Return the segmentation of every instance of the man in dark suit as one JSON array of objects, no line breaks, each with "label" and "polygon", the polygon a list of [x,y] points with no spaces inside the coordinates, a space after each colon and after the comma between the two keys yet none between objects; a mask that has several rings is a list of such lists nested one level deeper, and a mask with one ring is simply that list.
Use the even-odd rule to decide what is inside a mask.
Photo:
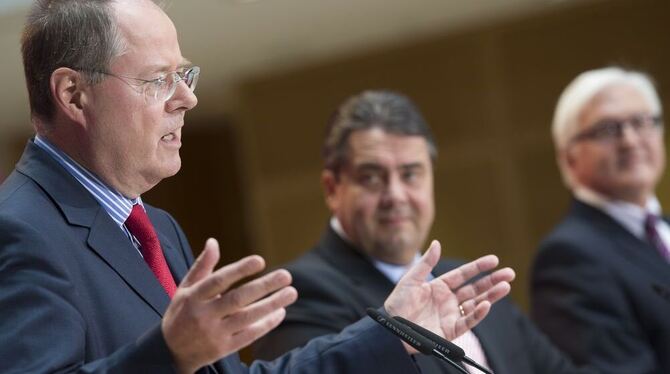
[{"label": "man in dark suit", "polygon": [[[436,157],[436,148],[430,129],[413,103],[406,97],[390,91],[366,91],[347,100],[336,112],[328,126],[323,155],[325,165],[322,178],[327,204],[333,216],[318,245],[296,261],[287,265],[301,298],[287,309],[287,316],[282,324],[255,344],[255,351],[261,358],[273,358],[292,348],[301,346],[313,337],[337,332],[363,316],[367,306],[380,306],[403,274],[419,257],[418,250],[426,239],[434,218],[433,177],[433,163]],[[487,318],[474,329],[453,341],[465,349],[467,355],[492,369],[496,374],[573,373],[578,372],[508,299],[495,304]],[[456,373],[455,369],[433,358],[424,356],[415,358],[423,373]],[[431,274],[435,277],[456,267],[455,261],[441,261]],[[471,307],[463,303],[465,310]]]},{"label": "man in dark suit", "polygon": [[563,91],[554,114],[553,133],[559,165],[564,180],[574,196],[570,210],[564,219],[542,242],[534,264],[532,279],[532,316],[556,344],[580,363],[589,363],[607,373],[670,373],[670,301],[667,296],[670,288],[670,227],[661,217],[661,206],[653,193],[664,170],[665,158],[660,100],[649,78],[640,73],[616,68],[605,68],[582,73]]},{"label": "man in dark suit", "polygon": [[[34,3],[22,36],[22,51],[31,107],[31,121],[36,130],[16,168],[0,189],[0,373],[121,373],[358,372],[415,372],[409,349],[370,319],[363,319],[336,336],[316,340],[307,347],[271,363],[256,362],[246,369],[234,353],[277,325],[285,315],[284,307],[297,298],[288,273],[283,269],[234,286],[237,282],[262,270],[264,260],[254,255],[214,271],[220,253],[216,240],[210,239],[195,264],[183,232],[169,215],[142,202],[140,195],[180,169],[181,130],[185,113],[198,103],[193,91],[200,71],[181,55],[175,27],[160,7],[148,0],[41,0]],[[464,280],[496,265],[496,258],[486,257],[428,283],[424,277],[438,261],[440,249],[435,243],[383,304],[388,313],[407,317],[450,339],[478,323],[488,313],[490,303],[507,294],[513,271],[502,269],[465,291],[453,292]],[[458,304],[473,304],[465,316],[459,315]]]}]

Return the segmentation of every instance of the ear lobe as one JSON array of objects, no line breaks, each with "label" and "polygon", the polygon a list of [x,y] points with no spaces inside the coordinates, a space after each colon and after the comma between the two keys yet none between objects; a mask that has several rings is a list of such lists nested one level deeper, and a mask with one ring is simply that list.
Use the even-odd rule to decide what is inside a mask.
[{"label": "ear lobe", "polygon": [[86,85],[86,82],[80,73],[70,68],[61,67],[57,69],[52,73],[50,81],[50,88],[55,107],[60,112],[68,118],[79,123],[83,123],[83,102],[85,94],[83,90]]}]

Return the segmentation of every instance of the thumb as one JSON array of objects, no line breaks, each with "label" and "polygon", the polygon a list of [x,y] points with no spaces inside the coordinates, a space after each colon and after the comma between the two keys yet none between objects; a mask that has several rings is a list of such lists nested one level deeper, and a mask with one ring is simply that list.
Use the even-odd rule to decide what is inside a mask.
[{"label": "thumb", "polygon": [[419,282],[424,282],[435,266],[440,258],[441,248],[439,241],[433,239],[428,249],[421,258],[419,262],[413,265],[402,278],[399,283],[404,281]]},{"label": "thumb", "polygon": [[215,238],[210,238],[206,241],[204,249],[195,261],[191,268],[180,284],[180,287],[189,287],[203,279],[207,276],[212,273],[220,257],[220,251],[218,242]]}]

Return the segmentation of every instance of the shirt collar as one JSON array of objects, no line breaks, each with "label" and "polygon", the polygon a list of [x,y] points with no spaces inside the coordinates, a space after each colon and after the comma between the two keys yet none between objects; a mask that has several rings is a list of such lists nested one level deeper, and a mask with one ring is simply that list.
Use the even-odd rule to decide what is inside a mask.
[{"label": "shirt collar", "polygon": [[127,198],[117,191],[106,184],[91,172],[86,169],[53,144],[36,134],[33,142],[42,149],[57,162],[83,186],[98,202],[118,225],[122,226],[130,214],[134,204],[143,204],[141,198],[131,199]]},{"label": "shirt collar", "polygon": [[626,229],[637,237],[643,239],[646,237],[644,226],[647,214],[651,213],[658,216],[662,214],[661,206],[656,196],[652,196],[647,199],[646,206],[643,208],[635,204],[618,200],[610,199],[603,195],[583,186],[580,186],[575,189],[574,194],[577,199],[601,210],[610,216],[626,228]]},{"label": "shirt collar", "polygon": [[[389,279],[395,285],[410,268],[422,258],[418,251],[410,264],[406,265],[401,265],[393,264],[381,261],[366,255],[370,260],[376,269]],[[330,225],[337,235],[350,244],[354,245],[346,234],[339,220],[334,215],[330,220]],[[429,274],[429,279],[432,279],[432,275]]]}]

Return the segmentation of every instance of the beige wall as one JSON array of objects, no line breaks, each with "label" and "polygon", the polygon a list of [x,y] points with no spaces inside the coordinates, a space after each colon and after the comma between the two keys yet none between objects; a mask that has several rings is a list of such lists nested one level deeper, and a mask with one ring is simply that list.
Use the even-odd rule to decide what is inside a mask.
[{"label": "beige wall", "polygon": [[[656,78],[662,94],[670,85],[670,3],[664,1],[639,0],[635,1],[611,1],[565,9],[560,12],[478,28],[393,49],[368,53],[345,60],[334,61],[248,81],[240,89],[240,110],[235,114],[241,135],[241,155],[244,162],[243,179],[248,187],[246,198],[251,245],[274,265],[293,259],[316,242],[328,218],[319,183],[321,142],[325,123],[332,110],[347,96],[367,88],[387,88],[404,92],[414,99],[432,125],[438,141],[440,154],[436,169],[437,216],[432,235],[442,241],[448,256],[469,259],[490,252],[498,254],[506,265],[513,266],[519,275],[513,293],[516,300],[526,307],[528,268],[538,242],[558,220],[568,204],[570,194],[562,187],[555,163],[549,129],[554,103],[563,87],[580,71],[614,63],[643,69]],[[658,192],[666,206],[670,206],[670,193],[664,187]]]}]

